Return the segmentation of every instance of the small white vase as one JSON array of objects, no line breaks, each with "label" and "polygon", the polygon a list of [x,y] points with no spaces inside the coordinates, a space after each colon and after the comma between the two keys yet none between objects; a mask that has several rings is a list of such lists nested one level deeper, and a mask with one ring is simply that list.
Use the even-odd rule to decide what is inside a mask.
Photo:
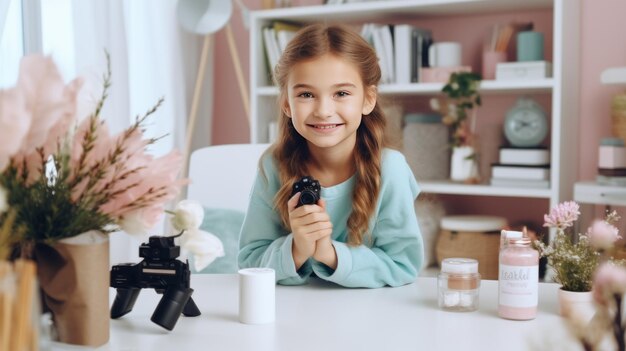
[{"label": "small white vase", "polygon": [[570,320],[585,324],[589,322],[596,312],[596,308],[593,299],[592,291],[584,292],[579,292],[567,291],[562,289],[558,289],[559,311],[560,315]]},{"label": "small white vase", "polygon": [[478,178],[478,171],[476,161],[474,157],[475,151],[473,147],[469,146],[461,146],[452,148],[451,165],[451,179],[454,181],[463,181],[474,178]]}]

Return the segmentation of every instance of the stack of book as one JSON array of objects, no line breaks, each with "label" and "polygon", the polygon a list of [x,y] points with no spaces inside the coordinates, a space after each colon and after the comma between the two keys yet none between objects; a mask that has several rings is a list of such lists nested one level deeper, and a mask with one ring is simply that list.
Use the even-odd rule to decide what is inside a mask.
[{"label": "stack of book", "polygon": [[544,148],[518,148],[502,147],[499,153],[499,163],[492,164],[492,177],[490,183],[494,186],[500,186],[524,188],[550,188],[550,151]]},{"label": "stack of book", "polygon": [[381,69],[381,83],[393,84],[391,83],[402,84],[415,83],[419,81],[419,72],[421,67],[427,67],[428,63],[428,49],[432,42],[432,32],[427,29],[418,28],[408,24],[383,25],[368,23],[363,25],[361,32],[361,36],[370,43],[376,51]]}]

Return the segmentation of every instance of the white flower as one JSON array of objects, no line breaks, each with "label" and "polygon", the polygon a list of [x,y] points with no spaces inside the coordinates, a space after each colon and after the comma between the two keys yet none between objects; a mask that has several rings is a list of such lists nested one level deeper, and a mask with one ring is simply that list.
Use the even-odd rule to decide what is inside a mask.
[{"label": "white flower", "polygon": [[155,225],[158,221],[163,209],[156,207],[150,207],[148,208],[142,208],[123,215],[119,222],[120,228],[129,235],[135,236],[143,240],[147,234]]},{"label": "white flower", "polygon": [[435,111],[439,111],[440,109],[440,104],[438,99],[436,98],[431,98],[430,101],[430,105],[431,109]]},{"label": "white flower", "polygon": [[194,255],[194,267],[196,271],[200,271],[206,267],[217,258],[225,255],[223,244],[218,237],[208,232],[197,229],[189,229],[180,238],[180,245],[185,255],[189,252]]},{"label": "white flower", "polygon": [[177,204],[173,212],[174,216],[171,221],[174,228],[179,231],[195,229],[199,228],[203,221],[204,211],[202,207],[199,202],[188,200],[183,200]]},{"label": "white flower", "polygon": [[459,88],[459,84],[455,82],[451,84],[452,91],[453,90],[458,90]]},{"label": "white flower", "polygon": [[7,192],[4,188],[0,186],[0,214],[1,214],[7,211],[9,207],[7,197]]}]

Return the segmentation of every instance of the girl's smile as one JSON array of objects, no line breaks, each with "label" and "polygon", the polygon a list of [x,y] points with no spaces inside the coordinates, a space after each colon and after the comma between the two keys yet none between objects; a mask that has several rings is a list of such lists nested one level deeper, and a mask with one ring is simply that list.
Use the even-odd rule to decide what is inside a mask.
[{"label": "girl's smile", "polygon": [[329,134],[335,132],[340,128],[344,126],[346,124],[341,123],[339,124],[307,124],[307,126],[313,129],[315,133],[324,134]]}]

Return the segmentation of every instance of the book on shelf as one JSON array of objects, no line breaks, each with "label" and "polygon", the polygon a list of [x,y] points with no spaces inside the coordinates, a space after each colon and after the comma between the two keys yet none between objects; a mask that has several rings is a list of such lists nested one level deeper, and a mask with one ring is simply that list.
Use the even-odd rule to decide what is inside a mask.
[{"label": "book on shelf", "polygon": [[274,21],[272,24],[277,40],[279,48],[280,56],[284,52],[287,45],[295,35],[298,30],[303,27],[300,25],[282,21]]},{"label": "book on shelf", "polygon": [[271,75],[275,66],[276,66],[289,41],[294,37],[296,33],[302,26],[288,22],[280,21],[275,21],[262,30],[264,47],[268,65],[268,71]]},{"label": "book on shelf", "polygon": [[544,180],[550,180],[550,170],[549,166],[535,166],[519,165],[497,164],[492,164],[492,178],[505,179],[521,179]]},{"label": "book on shelf", "polygon": [[417,28],[408,24],[396,24],[393,29],[394,43],[395,82],[399,84],[408,84],[414,82],[418,82],[418,73],[423,63],[424,52],[428,50],[424,46],[426,42],[424,39],[432,37],[431,30]]},{"label": "book on shelf", "polygon": [[526,188],[531,188],[546,189],[550,187],[550,180],[521,179],[517,179],[495,178],[491,178],[490,183],[493,186],[503,187]]},{"label": "book on shelf", "polygon": [[502,147],[499,151],[499,157],[500,163],[510,165],[529,165],[544,166],[550,164],[550,150],[543,148],[516,148]]},{"label": "book on shelf", "polygon": [[281,54],[277,39],[275,34],[275,30],[271,27],[266,27],[262,29],[263,35],[263,39],[265,50],[268,66],[268,72],[272,76],[274,68],[278,63]]}]

